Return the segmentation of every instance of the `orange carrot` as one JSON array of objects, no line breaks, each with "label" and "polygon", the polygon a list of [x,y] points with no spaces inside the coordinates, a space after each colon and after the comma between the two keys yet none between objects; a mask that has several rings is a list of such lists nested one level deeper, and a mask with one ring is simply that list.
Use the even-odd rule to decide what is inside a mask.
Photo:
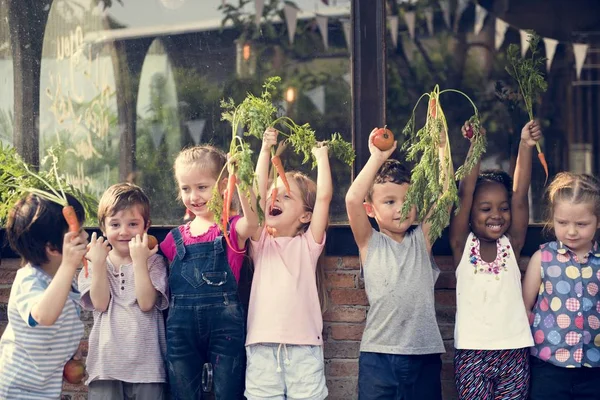
[{"label": "orange carrot", "polygon": [[222,217],[223,233],[227,244],[232,250],[236,252],[241,253],[235,249],[231,243],[228,232],[227,231],[229,219],[231,204],[236,185],[236,175],[231,174],[228,181],[227,188],[225,193]]},{"label": "orange carrot", "polygon": [[548,165],[543,152],[538,152],[538,157],[541,164],[544,169],[546,176],[545,185],[547,182],[547,181],[549,174]]},{"label": "orange carrot", "polygon": [[435,98],[431,98],[430,101],[430,113],[432,117],[432,118],[436,118],[437,113],[436,100]]},{"label": "orange carrot", "polygon": [[276,169],[278,175],[280,176],[288,194],[290,194],[290,186],[286,176],[285,173],[282,162],[279,156],[275,155],[277,156],[273,156],[271,160],[273,164]]},{"label": "orange carrot", "polygon": [[[63,216],[68,225],[68,232],[79,232],[81,229],[76,213],[74,209],[71,205],[66,205],[68,206],[64,206],[62,210]],[[86,278],[89,276],[87,260],[84,255],[82,262],[84,267],[84,275]]]}]

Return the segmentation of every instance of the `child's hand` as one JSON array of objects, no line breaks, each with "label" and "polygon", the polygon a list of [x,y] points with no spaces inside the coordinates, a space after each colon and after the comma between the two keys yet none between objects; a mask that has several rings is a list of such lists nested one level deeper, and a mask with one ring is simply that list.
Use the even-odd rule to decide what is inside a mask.
[{"label": "child's hand", "polygon": [[525,143],[527,146],[531,147],[535,146],[537,142],[541,139],[542,135],[541,127],[537,121],[529,121],[523,128],[521,132],[521,141]]},{"label": "child's hand", "polygon": [[265,131],[263,135],[263,139],[262,144],[261,151],[270,151],[270,150],[273,146],[277,144],[277,140],[278,132],[277,130],[271,127],[270,127],[265,130]]},{"label": "child's hand", "polygon": [[[467,120],[461,128],[462,136],[470,141],[472,141],[474,137],[474,132],[473,127],[469,121]],[[484,135],[486,134],[486,130],[481,125],[479,129],[479,133],[480,135]]]},{"label": "child's hand", "polygon": [[78,268],[87,251],[88,235],[86,231],[82,230],[79,232],[69,232],[65,234],[63,242],[62,260],[61,264],[70,267],[74,269]]},{"label": "child's hand", "polygon": [[395,150],[397,146],[397,141],[394,141],[393,145],[389,150],[383,151],[376,147],[374,143],[374,139],[376,135],[378,128],[374,128],[371,132],[369,136],[368,143],[369,150],[372,157],[376,157],[378,159],[383,162],[383,161],[387,160],[390,156]]},{"label": "child's hand", "polygon": [[130,255],[134,264],[145,264],[150,256],[155,255],[158,251],[158,245],[151,249],[148,248],[148,236],[145,232],[141,238],[139,234],[132,238],[129,243]]},{"label": "child's hand", "polygon": [[328,158],[328,147],[322,142],[318,142],[316,146],[311,149],[311,151],[316,160],[318,160],[322,157]]},{"label": "child's hand", "polygon": [[109,243],[105,238],[101,236],[97,236],[96,232],[94,232],[91,237],[90,242],[88,246],[88,259],[95,265],[103,265],[110,251]]}]

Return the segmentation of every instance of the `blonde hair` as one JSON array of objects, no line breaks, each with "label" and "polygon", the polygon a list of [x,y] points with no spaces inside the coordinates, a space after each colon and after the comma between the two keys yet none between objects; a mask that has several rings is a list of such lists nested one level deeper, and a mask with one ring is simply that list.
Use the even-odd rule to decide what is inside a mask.
[{"label": "blonde hair", "polygon": [[596,178],[587,174],[576,174],[569,172],[562,172],[556,175],[556,176],[547,189],[547,194],[549,202],[548,215],[546,219],[546,224],[545,229],[550,232],[554,229],[553,220],[554,208],[558,202],[565,201],[576,204],[589,204],[592,206],[594,215],[600,220],[600,181]]},{"label": "blonde hair", "polygon": [[99,202],[98,213],[98,220],[100,228],[103,230],[105,229],[105,220],[110,217],[121,211],[132,207],[137,206],[144,220],[145,229],[150,225],[150,203],[148,198],[140,187],[131,183],[124,183],[114,184],[107,189],[102,196]]},{"label": "blonde hair", "polygon": [[[225,153],[219,149],[211,145],[201,145],[182,149],[176,158],[173,167],[176,180],[177,178],[177,171],[184,167],[188,168],[191,167],[209,171],[216,180],[227,162],[227,158]],[[226,168],[221,177],[226,177],[227,171]]]}]

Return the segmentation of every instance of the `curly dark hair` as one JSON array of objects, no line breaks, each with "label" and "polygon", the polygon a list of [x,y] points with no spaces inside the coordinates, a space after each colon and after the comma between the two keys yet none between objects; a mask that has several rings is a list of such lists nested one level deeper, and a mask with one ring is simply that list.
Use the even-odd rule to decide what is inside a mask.
[{"label": "curly dark hair", "polygon": [[372,201],[373,188],[375,184],[381,184],[391,182],[399,185],[404,184],[410,184],[411,173],[409,169],[399,161],[394,159],[387,159],[379,169],[371,186],[367,194],[367,201]]},{"label": "curly dark hair", "polygon": [[477,192],[484,184],[489,183],[496,183],[501,184],[507,190],[509,201],[512,196],[513,190],[513,180],[508,173],[502,170],[498,169],[487,169],[482,171],[481,171],[477,179],[473,196],[475,196]]}]

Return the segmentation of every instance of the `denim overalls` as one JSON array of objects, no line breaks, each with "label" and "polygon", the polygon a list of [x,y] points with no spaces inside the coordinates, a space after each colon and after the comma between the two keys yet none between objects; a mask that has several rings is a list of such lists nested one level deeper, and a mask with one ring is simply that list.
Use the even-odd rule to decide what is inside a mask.
[{"label": "denim overalls", "polygon": [[176,245],[177,253],[170,267],[169,281],[171,300],[167,323],[167,358],[171,395],[174,400],[203,399],[202,378],[204,363],[212,363],[213,375],[213,389],[216,400],[243,399],[245,362],[245,332],[246,316],[238,297],[236,281],[227,260],[223,236],[219,236],[215,241],[184,246],[180,230],[176,228],[171,231]]}]

